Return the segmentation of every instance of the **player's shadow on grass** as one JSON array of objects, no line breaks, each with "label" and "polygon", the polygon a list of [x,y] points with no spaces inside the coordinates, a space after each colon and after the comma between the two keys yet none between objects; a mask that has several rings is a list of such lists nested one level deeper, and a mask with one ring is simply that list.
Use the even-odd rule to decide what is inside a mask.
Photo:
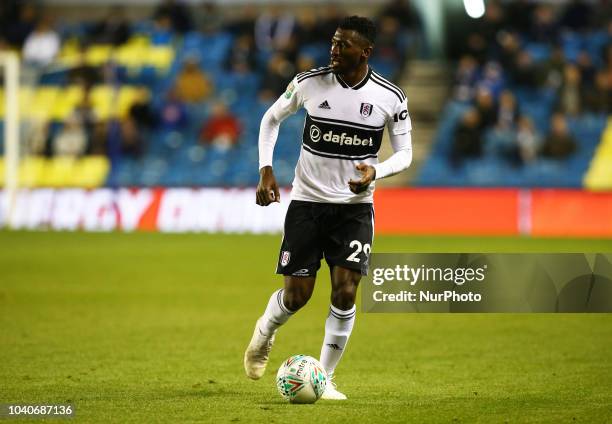
[{"label": "player's shadow on grass", "polygon": [[345,401],[341,402],[318,401],[314,404],[292,404],[282,399],[276,400],[269,400],[256,402],[260,407],[260,409],[266,410],[266,408],[272,409],[272,407],[287,407],[310,408],[315,407],[319,408],[324,407],[334,407],[342,405],[346,405],[350,403]]}]

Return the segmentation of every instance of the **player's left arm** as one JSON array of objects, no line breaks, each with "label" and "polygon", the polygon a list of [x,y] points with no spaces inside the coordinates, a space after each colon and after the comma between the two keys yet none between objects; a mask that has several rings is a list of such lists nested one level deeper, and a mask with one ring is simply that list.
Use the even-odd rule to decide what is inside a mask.
[{"label": "player's left arm", "polygon": [[387,120],[387,125],[394,154],[386,160],[373,166],[376,171],[376,179],[379,179],[394,175],[408,168],[412,160],[412,149],[411,132],[412,128],[411,121],[408,111],[407,98],[402,101],[397,100],[394,105]]},{"label": "player's left arm", "polygon": [[373,165],[375,169],[375,179],[379,179],[394,175],[408,168],[412,161],[412,149],[411,132],[409,131],[403,134],[391,134],[390,139],[394,154],[386,160],[380,163]]},{"label": "player's left arm", "polygon": [[362,175],[361,180],[349,180],[349,186],[352,192],[356,194],[364,192],[372,181],[394,175],[408,168],[412,161],[411,121],[407,109],[407,101],[405,100],[396,104],[393,116],[389,117],[388,126],[390,139],[394,154],[386,160],[380,163],[373,165],[368,165],[364,163],[357,164],[356,168]]}]

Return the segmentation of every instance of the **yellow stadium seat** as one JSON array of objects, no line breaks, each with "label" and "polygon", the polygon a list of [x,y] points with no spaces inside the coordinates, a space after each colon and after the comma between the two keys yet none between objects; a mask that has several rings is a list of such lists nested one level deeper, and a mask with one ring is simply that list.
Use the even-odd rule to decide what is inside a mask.
[{"label": "yellow stadium seat", "polygon": [[60,64],[66,67],[71,67],[76,65],[79,61],[80,52],[79,43],[78,39],[72,38],[63,43],[63,44],[57,59]]},{"label": "yellow stadium seat", "polygon": [[118,99],[115,110],[117,116],[124,119],[127,115],[131,106],[138,97],[138,90],[133,87],[123,87],[119,93]]},{"label": "yellow stadium seat", "polygon": [[134,35],[128,40],[127,44],[137,46],[143,48],[141,47],[146,47],[150,45],[150,38],[146,35]]},{"label": "yellow stadium seat", "polygon": [[105,120],[109,118],[111,114],[111,107],[113,100],[114,95],[113,90],[110,86],[106,85],[101,85],[93,88],[91,94],[91,98],[92,106],[94,110],[96,117],[100,119]]},{"label": "yellow stadium seat", "polygon": [[126,44],[115,50],[114,57],[117,62],[118,63],[129,68],[137,68],[142,67],[144,63],[144,59],[143,50],[147,51],[148,47],[146,46],[141,46],[133,44]]},{"label": "yellow stadium seat", "polygon": [[35,96],[36,90],[34,87],[26,86],[21,86],[19,90],[19,109],[20,117],[30,117],[30,109],[32,105]]},{"label": "yellow stadium seat", "polygon": [[41,186],[47,166],[47,159],[39,156],[27,157],[22,160],[19,169],[19,186],[31,188]]},{"label": "yellow stadium seat", "polygon": [[57,100],[60,89],[56,87],[45,86],[40,88],[30,97],[30,101],[27,107],[26,115],[32,118],[36,118],[45,120],[49,119],[52,110]]},{"label": "yellow stadium seat", "polygon": [[608,190],[612,189],[612,118],[609,118],[606,129],[602,135],[602,140],[596,150],[587,172],[584,177],[583,183],[588,189],[595,190]]},{"label": "yellow stadium seat", "polygon": [[76,167],[77,159],[73,157],[58,157],[50,159],[50,160],[45,170],[45,174],[41,182],[43,186],[52,187],[62,187],[69,186]]},{"label": "yellow stadium seat", "polygon": [[86,188],[96,188],[104,185],[110,169],[110,163],[107,157],[103,156],[90,156],[80,159],[76,164],[71,185]]},{"label": "yellow stadium seat", "polygon": [[82,101],[84,93],[82,87],[76,86],[70,86],[59,93],[57,100],[54,104],[51,113],[52,119],[63,121],[69,117],[78,103]]},{"label": "yellow stadium seat", "polygon": [[93,45],[87,49],[86,54],[86,62],[94,66],[101,65],[109,61],[113,52],[113,49],[111,45]]},{"label": "yellow stadium seat", "polygon": [[165,46],[150,46],[147,56],[147,63],[160,71],[165,71],[169,68],[172,63],[174,59],[174,51],[171,47]]}]

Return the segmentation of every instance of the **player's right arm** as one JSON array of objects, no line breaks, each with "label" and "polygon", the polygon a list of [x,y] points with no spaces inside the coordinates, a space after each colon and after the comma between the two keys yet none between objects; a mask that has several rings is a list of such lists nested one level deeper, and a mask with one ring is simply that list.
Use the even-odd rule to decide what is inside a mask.
[{"label": "player's right arm", "polygon": [[277,141],[279,128],[282,121],[288,116],[296,112],[303,104],[303,97],[296,78],[288,85],[286,92],[267,110],[263,117],[261,122],[258,142],[259,154],[259,168],[260,178],[256,192],[256,203],[261,206],[267,206],[273,202],[280,202],[280,195],[278,185],[275,178],[272,167],[273,155],[274,147]]}]

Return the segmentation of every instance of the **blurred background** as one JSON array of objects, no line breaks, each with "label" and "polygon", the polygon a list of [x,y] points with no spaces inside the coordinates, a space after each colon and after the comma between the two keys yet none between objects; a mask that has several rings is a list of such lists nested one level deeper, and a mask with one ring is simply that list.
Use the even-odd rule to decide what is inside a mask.
[{"label": "blurred background", "polygon": [[[287,203],[264,209],[255,207],[253,189],[258,180],[258,134],[260,118],[298,72],[329,64],[329,42],[342,16],[359,13],[375,20],[379,34],[370,66],[405,89],[413,125],[414,161],[408,172],[377,182],[377,232],[397,234],[471,234],[612,237],[612,7],[609,1],[565,1],[387,0],[360,2],[143,0],[127,2],[58,0],[34,1],[3,0],[0,4],[0,156],[0,225],[13,228],[48,229],[197,231],[218,232],[279,232]],[[289,190],[300,149],[304,114],[302,110],[282,123],[273,166],[279,183]],[[393,153],[385,141],[380,160]]]}]

